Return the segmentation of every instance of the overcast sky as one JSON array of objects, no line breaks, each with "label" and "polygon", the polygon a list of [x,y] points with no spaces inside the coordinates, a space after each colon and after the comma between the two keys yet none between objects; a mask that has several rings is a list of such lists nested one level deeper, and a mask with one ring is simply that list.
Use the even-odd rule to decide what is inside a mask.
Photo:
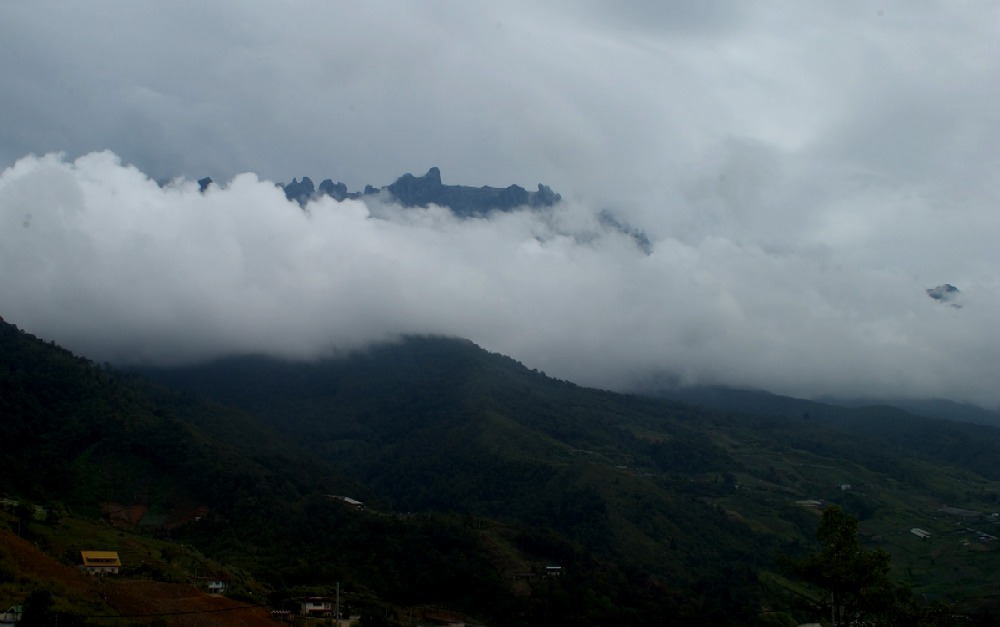
[{"label": "overcast sky", "polygon": [[[999,406],[1000,352],[1000,6],[994,1],[802,1],[492,2],[58,2],[13,0],[0,5],[0,317],[96,360],[119,363],[185,361],[250,350],[300,357],[359,347],[405,333],[457,334],[560,378],[621,390],[656,379],[756,387],[793,395],[944,397]],[[350,189],[386,185],[405,172],[420,173],[439,165],[445,184],[551,186],[565,201],[552,212],[520,212],[461,222],[442,209],[402,210],[379,201],[290,205],[272,183],[304,176],[345,182]],[[602,209],[650,238],[648,253],[595,217]],[[953,302],[933,301],[925,291],[948,282],[961,289]],[[207,174],[220,184],[202,195],[193,181]]]}]

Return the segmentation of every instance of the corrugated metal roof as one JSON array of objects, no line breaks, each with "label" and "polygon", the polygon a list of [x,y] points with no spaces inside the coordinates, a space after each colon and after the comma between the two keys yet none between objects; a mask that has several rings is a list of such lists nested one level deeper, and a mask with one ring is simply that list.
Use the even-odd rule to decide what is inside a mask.
[{"label": "corrugated metal roof", "polygon": [[81,556],[85,566],[121,566],[120,558],[117,551],[81,551]]}]

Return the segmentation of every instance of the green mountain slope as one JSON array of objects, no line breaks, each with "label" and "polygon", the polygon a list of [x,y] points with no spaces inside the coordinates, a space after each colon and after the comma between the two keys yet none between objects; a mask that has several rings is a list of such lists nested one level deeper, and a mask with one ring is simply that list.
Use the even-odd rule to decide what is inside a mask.
[{"label": "green mountain slope", "polygon": [[[699,625],[713,589],[727,588],[730,601],[721,605],[711,598],[717,612],[741,622],[756,610],[753,569],[733,566],[728,573],[684,555],[699,571],[680,578],[685,559],[672,559],[659,578],[639,560],[618,559],[612,550],[600,550],[602,533],[620,516],[604,502],[609,459],[579,464],[575,450],[558,440],[511,448],[524,458],[520,471],[552,475],[524,498],[524,510],[567,531],[526,523],[527,516],[503,516],[501,522],[462,508],[423,508],[419,514],[393,509],[392,501],[405,493],[381,490],[402,474],[412,486],[418,471],[442,486],[452,478],[454,498],[478,501],[478,512],[500,511],[506,492],[531,483],[486,459],[496,481],[484,487],[475,481],[479,473],[458,471],[477,460],[466,454],[442,461],[448,475],[431,474],[436,463],[416,457],[417,443],[435,430],[417,418],[437,411],[449,417],[445,431],[459,450],[481,425],[487,441],[495,438],[493,424],[513,426],[500,416],[472,427],[459,410],[446,411],[463,396],[458,385],[449,397],[423,394],[432,358],[419,357],[411,366],[413,383],[383,384],[404,395],[387,394],[373,406],[371,388],[346,391],[343,405],[353,413],[348,444],[377,454],[373,461],[352,457],[366,471],[347,477],[338,471],[351,465],[329,454],[332,467],[248,415],[113,373],[0,322],[0,426],[5,446],[5,464],[17,471],[2,474],[2,489],[10,498],[48,506],[59,501],[66,520],[43,523],[15,515],[0,516],[0,523],[33,536],[71,565],[75,549],[88,541],[74,517],[100,518],[121,525],[134,523],[112,512],[145,512],[137,531],[160,534],[199,548],[222,568],[250,573],[270,587],[272,601],[280,606],[288,597],[330,591],[337,581],[343,584],[346,603],[367,616],[390,616],[392,606],[443,607],[499,624],[588,623],[622,619],[632,624],[655,624],[667,617]],[[328,494],[347,494],[374,502],[368,512],[355,512]],[[286,429],[300,438],[313,437],[324,422],[313,416],[313,429]],[[720,516],[718,527],[740,535],[747,530]],[[545,567],[555,563],[566,569],[562,577],[545,577]],[[159,567],[133,573],[139,577],[162,577],[166,571]],[[393,470],[389,463],[394,455],[411,455],[412,459]],[[597,468],[598,483],[570,468]],[[581,432],[574,436],[580,442],[596,441],[595,433]],[[367,420],[363,410],[384,414],[382,422]],[[557,451],[568,463],[550,463],[550,452]],[[362,376],[385,379],[380,366]],[[346,411],[323,402],[325,415]],[[58,605],[67,600],[54,583]],[[21,581],[44,586],[36,576]],[[170,570],[170,578],[183,577],[183,571]],[[587,538],[601,540],[588,547]]]},{"label": "green mountain slope", "polygon": [[198,368],[155,372],[156,379],[243,408],[318,453],[338,471],[368,486],[371,504],[396,511],[455,512],[553,530],[605,559],[626,563],[677,585],[722,585],[720,565],[739,564],[755,568],[771,560],[770,551],[759,549],[768,542],[701,501],[683,478],[681,490],[663,488],[664,473],[679,471],[718,473],[735,468],[734,460],[688,423],[698,417],[691,408],[580,388],[528,370],[510,358],[489,354],[468,342],[436,338],[412,338],[405,343],[383,346],[345,359],[310,363],[293,363],[254,358],[237,359]]},{"label": "green mountain slope", "polygon": [[760,391],[713,387],[695,387],[657,392],[657,396],[726,411],[734,411],[757,416],[774,416],[818,422],[855,435],[861,435],[881,449],[890,449],[900,454],[915,455],[940,463],[964,468],[991,479],[1000,480],[1000,466],[995,462],[1000,456],[1000,423],[994,420],[996,413],[945,401],[899,401],[893,403],[842,405],[791,398]]},{"label": "green mountain slope", "polygon": [[[768,408],[795,400],[760,396],[766,407],[748,404],[746,414],[706,409],[664,400],[602,392],[550,379],[506,357],[491,354],[466,341],[437,338],[412,338],[339,359],[297,364],[247,356],[192,368],[146,373],[161,382],[241,407],[314,451],[341,472],[367,486],[376,506],[398,511],[463,513],[549,529],[603,558],[625,564],[686,589],[714,590],[723,581],[745,581],[732,573],[773,568],[777,551],[793,552],[811,543],[817,511],[797,501],[837,502],[863,519],[862,531],[886,545],[897,558],[897,575],[928,593],[956,600],[980,595],[1000,581],[992,569],[1000,564],[994,544],[980,542],[971,531],[953,531],[955,521],[940,513],[943,505],[988,512],[997,501],[996,467],[989,462],[1000,449],[1000,433],[996,429],[919,418],[891,408],[871,408],[862,412],[814,404],[787,417]],[[913,526],[952,536],[945,546],[913,545]],[[994,523],[980,516],[981,530],[988,535]],[[749,593],[734,603],[755,602]]]},{"label": "green mountain slope", "polygon": [[[157,393],[20,331],[0,319],[0,437],[4,443],[6,470],[0,477],[0,490],[38,500],[58,500],[91,510],[100,502],[140,503],[167,516],[174,509],[195,506],[230,509],[239,490],[268,495],[280,487],[287,492],[311,491],[316,473],[307,456],[288,457],[290,447],[274,432],[244,415],[184,399],[165,391]],[[165,411],[163,400],[173,398],[172,411]]]},{"label": "green mountain slope", "polygon": [[[328,591],[340,581],[348,601],[373,616],[394,605],[418,613],[433,604],[491,624],[753,624],[766,608],[780,608],[801,621],[816,618],[810,609],[819,597],[781,575],[777,553],[798,554],[812,547],[819,502],[839,504],[860,518],[864,540],[885,547],[894,557],[894,576],[931,598],[968,605],[992,598],[1000,582],[1000,551],[994,541],[998,484],[988,461],[1000,442],[996,429],[919,419],[888,408],[851,416],[744,414],[589,389],[554,380],[466,341],[441,338],[411,338],[340,358],[301,364],[247,356],[204,365],[121,376],[0,323],[0,428],[17,472],[2,475],[0,489],[11,495],[67,503],[72,510],[94,517],[107,502],[146,507],[156,521],[198,506],[201,521],[169,527],[173,539],[198,547],[210,558],[264,581],[277,605],[296,595]],[[368,509],[358,512],[330,494],[364,500]],[[923,541],[909,530],[918,527],[932,534]],[[545,576],[545,567],[557,565],[562,576]]]}]

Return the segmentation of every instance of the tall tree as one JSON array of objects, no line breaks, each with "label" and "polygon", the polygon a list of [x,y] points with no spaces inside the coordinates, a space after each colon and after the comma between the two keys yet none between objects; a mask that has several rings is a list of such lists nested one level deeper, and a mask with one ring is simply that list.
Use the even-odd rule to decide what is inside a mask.
[{"label": "tall tree", "polygon": [[821,545],[819,552],[798,562],[795,569],[802,578],[826,590],[829,595],[831,620],[835,626],[858,624],[862,619],[880,617],[885,618],[893,616],[901,598],[909,598],[908,590],[893,583],[889,577],[890,555],[881,549],[865,549],[860,543],[857,518],[844,513],[838,506],[831,506],[823,512],[816,535]]}]

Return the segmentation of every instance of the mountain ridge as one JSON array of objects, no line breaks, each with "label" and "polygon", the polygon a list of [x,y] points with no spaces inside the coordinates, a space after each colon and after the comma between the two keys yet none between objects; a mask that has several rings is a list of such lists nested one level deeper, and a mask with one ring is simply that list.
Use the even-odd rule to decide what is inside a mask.
[{"label": "mountain ridge", "polygon": [[[535,209],[554,206],[561,201],[561,196],[546,185],[539,183],[536,191],[529,191],[519,185],[513,184],[503,188],[484,186],[447,185],[442,183],[440,168],[432,167],[421,177],[406,172],[391,184],[377,188],[367,184],[361,192],[350,192],[346,184],[326,178],[317,187],[310,177],[295,178],[289,183],[276,183],[282,189],[287,199],[303,205],[316,198],[329,197],[335,200],[358,199],[385,193],[394,201],[405,207],[426,207],[431,204],[448,208],[457,216],[466,218],[482,216],[494,211],[507,212],[520,207]],[[198,180],[199,189],[203,192],[214,182],[209,176]]]}]

